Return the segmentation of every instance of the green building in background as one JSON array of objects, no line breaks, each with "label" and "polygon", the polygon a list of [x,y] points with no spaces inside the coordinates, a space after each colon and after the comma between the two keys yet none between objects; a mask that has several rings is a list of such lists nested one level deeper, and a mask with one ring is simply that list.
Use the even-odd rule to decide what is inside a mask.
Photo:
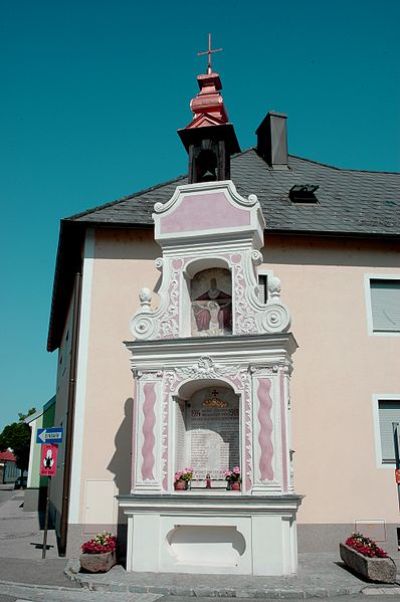
[{"label": "green building in background", "polygon": [[54,426],[55,406],[56,397],[54,396],[42,408],[34,414],[27,417],[24,421],[31,427],[31,434],[30,451],[27,484],[24,497],[24,511],[33,511],[44,508],[47,483],[47,477],[41,477],[39,473],[40,469],[41,445],[36,442],[36,436],[38,428],[46,428]]}]

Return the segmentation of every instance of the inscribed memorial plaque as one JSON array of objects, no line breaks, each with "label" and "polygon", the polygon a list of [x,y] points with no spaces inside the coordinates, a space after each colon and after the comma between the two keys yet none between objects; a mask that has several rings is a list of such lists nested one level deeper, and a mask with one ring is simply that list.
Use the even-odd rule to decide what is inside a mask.
[{"label": "inscribed memorial plaque", "polygon": [[204,480],[209,473],[212,480],[225,480],[224,470],[240,465],[239,440],[239,399],[230,389],[210,387],[195,393],[190,401],[190,407],[188,407],[187,421],[188,435],[190,439],[190,453],[191,459],[190,463],[194,470],[195,480]]}]

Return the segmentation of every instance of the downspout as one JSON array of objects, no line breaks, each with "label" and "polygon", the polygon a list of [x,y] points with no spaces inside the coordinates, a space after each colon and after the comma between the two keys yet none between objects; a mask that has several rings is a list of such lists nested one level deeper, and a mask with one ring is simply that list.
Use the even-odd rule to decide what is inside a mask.
[{"label": "downspout", "polygon": [[65,558],[67,543],[70,489],[73,443],[73,434],[75,407],[76,380],[79,330],[81,299],[81,282],[82,278],[81,273],[77,272],[75,276],[73,300],[73,317],[69,382],[67,403],[66,432],[63,481],[61,514],[59,542],[58,540],[59,555]]}]

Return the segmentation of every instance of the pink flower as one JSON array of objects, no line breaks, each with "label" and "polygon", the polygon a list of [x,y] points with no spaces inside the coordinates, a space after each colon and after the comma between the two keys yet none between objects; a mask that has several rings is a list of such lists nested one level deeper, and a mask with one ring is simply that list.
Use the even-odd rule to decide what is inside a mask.
[{"label": "pink flower", "polygon": [[177,471],[175,474],[175,481],[177,481],[181,479],[183,474],[183,471]]},{"label": "pink flower", "polygon": [[237,466],[233,468],[233,473],[236,474],[240,474],[240,467]]}]

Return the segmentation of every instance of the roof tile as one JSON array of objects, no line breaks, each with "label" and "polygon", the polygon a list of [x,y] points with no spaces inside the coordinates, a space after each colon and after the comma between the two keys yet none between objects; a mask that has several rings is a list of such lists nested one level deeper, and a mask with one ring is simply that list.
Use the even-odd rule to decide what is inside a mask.
[{"label": "roof tile", "polygon": [[[400,173],[358,171],[341,169],[294,156],[289,156],[289,168],[285,170],[272,170],[253,148],[232,157],[231,176],[240,195],[257,194],[267,223],[266,229],[271,231],[344,233],[363,234],[400,235]],[[169,201],[177,185],[187,184],[187,178],[183,176],[176,179],[71,217],[72,221],[95,223],[143,226],[152,226],[152,214],[155,203]],[[318,202],[314,204],[293,203],[289,198],[289,190],[295,185],[311,184],[320,186],[315,194]]]}]

